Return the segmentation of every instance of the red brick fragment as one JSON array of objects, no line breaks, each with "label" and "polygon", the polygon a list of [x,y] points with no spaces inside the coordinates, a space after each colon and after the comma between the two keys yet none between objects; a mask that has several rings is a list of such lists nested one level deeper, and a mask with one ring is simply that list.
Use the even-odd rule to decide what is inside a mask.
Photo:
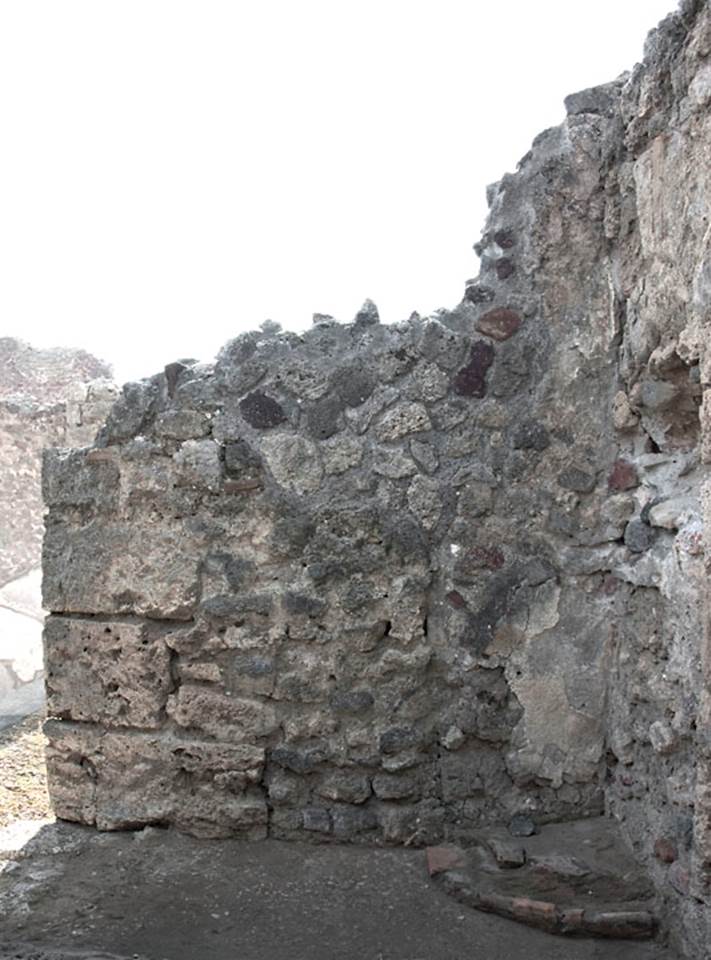
[{"label": "red brick fragment", "polygon": [[477,907],[482,910],[500,915],[512,919],[516,919],[514,908],[514,898],[501,894],[480,892],[477,898]]},{"label": "red brick fragment", "polygon": [[487,568],[493,570],[499,569],[504,565],[505,559],[503,552],[497,547],[492,547],[474,546],[467,553],[467,558],[475,565]]},{"label": "red brick fragment", "polygon": [[631,489],[639,485],[639,480],[635,466],[624,459],[620,458],[614,462],[608,478],[608,490],[615,492],[619,492]]},{"label": "red brick fragment", "polygon": [[482,398],[486,395],[486,375],[494,361],[495,353],[493,346],[482,339],[474,343],[470,351],[470,356],[468,364],[460,369],[453,379],[454,392],[459,395]]},{"label": "red brick fragment", "polygon": [[522,322],[520,315],[516,311],[503,307],[499,307],[486,312],[477,320],[476,327],[480,332],[498,341],[503,341],[508,339],[520,329]]},{"label": "red brick fragment", "polygon": [[672,863],[678,859],[678,851],[674,843],[670,839],[663,837],[655,839],[654,848],[654,853],[656,858],[662,862],[667,863]]},{"label": "red brick fragment", "polygon": [[655,924],[654,917],[648,911],[642,910],[597,911],[585,911],[583,925],[584,931],[598,937],[606,937],[624,939],[647,939],[653,937]]},{"label": "red brick fragment", "polygon": [[584,915],[584,910],[581,908],[570,908],[561,910],[560,919],[560,928],[562,933],[573,933],[578,932],[583,929]]},{"label": "red brick fragment", "polygon": [[446,598],[453,607],[460,609],[466,606],[466,602],[463,596],[456,590],[452,590],[446,594]]},{"label": "red brick fragment", "polygon": [[548,930],[554,930],[558,924],[558,917],[555,905],[551,902],[530,899],[525,897],[513,898],[512,908],[515,918],[522,922]]}]

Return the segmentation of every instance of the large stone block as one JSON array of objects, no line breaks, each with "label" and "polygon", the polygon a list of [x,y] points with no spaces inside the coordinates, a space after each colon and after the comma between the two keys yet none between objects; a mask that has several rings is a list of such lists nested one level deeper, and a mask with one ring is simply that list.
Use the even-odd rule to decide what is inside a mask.
[{"label": "large stone block", "polygon": [[49,715],[79,721],[89,721],[112,726],[128,726],[140,728],[156,728],[163,722],[166,701],[172,686],[169,650],[160,631],[146,623],[53,617],[48,618],[45,628],[45,649],[47,708]]},{"label": "large stone block", "polygon": [[148,824],[172,824],[199,837],[238,836],[255,839],[266,834],[267,811],[264,793],[259,786],[264,760],[263,750],[251,744],[230,745],[190,739],[183,740],[169,734],[107,733],[94,726],[48,720],[44,728],[48,737],[47,762],[49,784],[57,817],[95,825],[103,830],[138,828]]},{"label": "large stone block", "polygon": [[44,452],[42,474],[43,497],[47,506],[63,508],[74,507],[87,508],[104,513],[115,510],[118,503],[120,473],[117,458],[107,451],[49,449]]},{"label": "large stone block", "polygon": [[175,722],[186,729],[197,730],[222,740],[239,741],[262,738],[274,732],[279,726],[274,706],[267,701],[234,697],[216,690],[192,684],[183,684],[176,693],[169,698],[167,710]]},{"label": "large stone block", "polygon": [[108,615],[127,613],[158,619],[188,620],[192,616],[198,597],[199,538],[192,537],[183,524],[167,520],[160,524],[138,521],[94,521],[76,525],[50,518],[47,524],[43,553],[44,578],[43,585],[44,607],[52,612],[101,614]]}]

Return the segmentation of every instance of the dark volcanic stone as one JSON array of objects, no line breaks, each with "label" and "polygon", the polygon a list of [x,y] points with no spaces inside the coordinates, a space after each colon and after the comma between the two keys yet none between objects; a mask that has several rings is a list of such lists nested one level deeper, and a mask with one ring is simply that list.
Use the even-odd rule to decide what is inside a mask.
[{"label": "dark volcanic stone", "polygon": [[574,492],[589,493],[594,489],[596,481],[595,475],[579,469],[575,467],[570,467],[565,470],[559,475],[558,480],[559,484],[566,489]]},{"label": "dark volcanic stone", "polygon": [[239,404],[242,416],[251,426],[257,429],[267,429],[275,426],[285,421],[286,417],[282,407],[277,401],[260,391],[256,391],[247,395]]},{"label": "dark volcanic stone", "polygon": [[369,691],[365,690],[355,691],[341,692],[332,695],[330,703],[333,710],[338,713],[349,713],[354,714],[363,712],[371,707],[374,703],[374,697]]},{"label": "dark volcanic stone", "polygon": [[483,398],[486,393],[486,375],[494,360],[495,354],[493,346],[485,341],[481,340],[474,343],[471,349],[469,363],[460,369],[454,378],[453,383],[454,392],[459,395],[479,398]]},{"label": "dark volcanic stone", "polygon": [[183,363],[178,361],[169,364],[164,367],[164,373],[169,397],[173,397],[180,375],[189,368]]},{"label": "dark volcanic stone", "polygon": [[393,727],[383,733],[380,738],[379,744],[381,752],[385,754],[393,754],[409,748],[415,746],[417,742],[417,737],[415,731],[410,727]]},{"label": "dark volcanic stone", "polygon": [[374,376],[359,364],[352,364],[338,369],[332,376],[331,383],[334,390],[343,403],[349,407],[355,407],[363,403],[372,393],[376,385]]},{"label": "dark volcanic stone", "polygon": [[534,835],[538,832],[537,826],[531,818],[522,814],[516,814],[511,820],[509,826],[509,831],[512,836],[521,837],[528,837]]},{"label": "dark volcanic stone", "polygon": [[315,749],[302,751],[283,746],[273,748],[269,755],[272,762],[297,774],[309,773],[318,767],[326,758],[323,750]]},{"label": "dark volcanic stone", "polygon": [[495,233],[493,239],[496,244],[503,249],[509,249],[515,245],[515,240],[512,230],[504,228]]},{"label": "dark volcanic stone", "polygon": [[498,341],[503,341],[508,339],[520,329],[522,321],[519,313],[507,308],[495,308],[482,315],[476,323],[477,329],[482,333]]},{"label": "dark volcanic stone", "polygon": [[303,829],[309,831],[327,833],[331,832],[331,818],[327,809],[316,807],[310,807],[303,810],[302,815]]},{"label": "dark volcanic stone", "polygon": [[465,288],[465,299],[475,304],[488,303],[493,301],[495,295],[494,290],[475,281],[467,284]]},{"label": "dark volcanic stone", "polygon": [[146,431],[146,426],[154,412],[158,391],[154,381],[142,381],[137,383],[128,383],[124,385],[121,395],[112,408],[108,416],[104,429],[104,433],[109,444],[128,439]]},{"label": "dark volcanic stone", "polygon": [[271,612],[272,598],[267,594],[257,594],[241,593],[237,595],[218,595],[208,598],[202,602],[201,606],[204,613],[215,618],[228,619],[243,617],[245,613],[255,613],[265,617]]},{"label": "dark volcanic stone", "polygon": [[531,449],[541,452],[547,448],[550,444],[550,439],[548,431],[543,424],[537,421],[529,420],[520,425],[514,433],[514,447],[517,449]]},{"label": "dark volcanic stone", "polygon": [[324,612],[327,606],[326,602],[318,598],[295,592],[288,592],[284,598],[284,607],[288,613],[298,615],[319,616]]},{"label": "dark volcanic stone", "polygon": [[378,308],[374,302],[370,299],[366,299],[354,319],[355,323],[360,326],[368,326],[377,325],[380,321]]},{"label": "dark volcanic stone", "polygon": [[311,437],[318,440],[324,440],[335,434],[339,429],[338,420],[342,410],[342,402],[336,397],[325,397],[311,405],[306,413],[307,428]]},{"label": "dark volcanic stone", "polygon": [[224,447],[224,459],[226,471],[230,474],[238,474],[246,470],[252,470],[256,468],[260,465],[260,456],[242,439],[226,443]]},{"label": "dark volcanic stone", "polygon": [[375,811],[365,808],[346,806],[333,807],[332,814],[334,835],[342,839],[348,839],[359,834],[376,828],[378,823]]},{"label": "dark volcanic stone", "polygon": [[639,553],[643,552],[651,547],[655,539],[655,531],[648,525],[637,519],[633,520],[628,523],[624,533],[624,542],[630,551],[635,553]]}]

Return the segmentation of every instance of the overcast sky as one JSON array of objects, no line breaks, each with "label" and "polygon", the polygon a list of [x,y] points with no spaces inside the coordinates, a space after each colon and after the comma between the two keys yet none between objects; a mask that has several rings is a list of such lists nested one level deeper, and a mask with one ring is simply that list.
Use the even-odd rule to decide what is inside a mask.
[{"label": "overcast sky", "polygon": [[366,296],[375,300],[386,322],[458,303],[465,280],[479,269],[472,247],[484,223],[484,186],[513,169],[539,131],[562,120],[565,94],[612,79],[640,59],[645,35],[675,4],[675,0],[509,0],[358,0],[0,0],[0,335],[17,335],[37,345],[82,345],[112,363],[119,380],[149,375],[179,356],[208,359],[225,340],[270,318],[293,330],[306,327],[315,311],[350,320]]}]

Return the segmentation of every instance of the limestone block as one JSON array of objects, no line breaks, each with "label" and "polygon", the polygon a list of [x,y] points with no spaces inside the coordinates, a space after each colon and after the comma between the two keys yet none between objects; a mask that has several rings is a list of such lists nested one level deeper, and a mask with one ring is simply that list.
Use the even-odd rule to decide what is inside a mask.
[{"label": "limestone block", "polygon": [[262,442],[262,450],[268,465],[277,483],[288,490],[303,494],[312,493],[320,486],[323,474],[323,469],[316,446],[312,441],[298,436],[272,435],[264,438]]},{"label": "limestone block", "polygon": [[368,777],[360,773],[348,771],[333,771],[323,777],[316,791],[320,796],[332,801],[360,804],[365,802],[371,795],[371,785]]},{"label": "limestone block", "polygon": [[127,829],[154,823],[171,823],[196,836],[243,836],[252,840],[264,836],[267,813],[264,796],[256,786],[260,779],[264,758],[263,750],[250,744],[230,745],[204,741],[184,740],[165,734],[105,733],[98,727],[48,720],[44,728],[48,737],[47,758],[49,784],[57,815],[65,819],[94,824],[102,830]]},{"label": "limestone block", "polygon": [[92,508],[103,513],[114,511],[118,503],[119,483],[119,468],[116,458],[109,456],[98,458],[91,451],[50,449],[44,452],[42,483],[45,503],[50,507],[77,507]]},{"label": "limestone block", "polygon": [[49,715],[79,721],[88,721],[113,726],[129,726],[141,728],[160,727],[167,698],[172,686],[169,651],[160,632],[146,623],[66,618],[54,616],[48,619],[45,628],[45,644],[47,707]]},{"label": "limestone block", "polygon": [[411,434],[426,431],[432,428],[426,408],[423,404],[415,402],[402,402],[386,412],[383,416],[376,428],[376,434],[379,442],[388,442],[395,441]]},{"label": "limestone block", "polygon": [[154,429],[158,436],[179,440],[199,439],[206,436],[210,430],[210,420],[206,415],[198,411],[185,409],[167,410],[157,417]]},{"label": "limestone block", "polygon": [[206,490],[215,494],[220,490],[222,475],[222,468],[220,458],[220,447],[215,441],[207,439],[197,440],[193,439],[184,442],[173,458],[178,468],[178,483],[197,490]]},{"label": "limestone block", "polygon": [[167,520],[159,525],[148,522],[91,521],[77,525],[49,520],[46,530],[43,557],[44,567],[43,606],[52,612],[104,614],[131,613],[156,619],[186,620],[191,618],[198,596],[198,572],[201,537],[192,536],[184,524]]},{"label": "limestone block", "polygon": [[183,684],[175,695],[168,699],[167,713],[182,727],[197,730],[223,740],[238,742],[267,736],[277,730],[278,724],[274,706],[270,703],[257,700],[231,696],[212,689],[192,684]]}]

